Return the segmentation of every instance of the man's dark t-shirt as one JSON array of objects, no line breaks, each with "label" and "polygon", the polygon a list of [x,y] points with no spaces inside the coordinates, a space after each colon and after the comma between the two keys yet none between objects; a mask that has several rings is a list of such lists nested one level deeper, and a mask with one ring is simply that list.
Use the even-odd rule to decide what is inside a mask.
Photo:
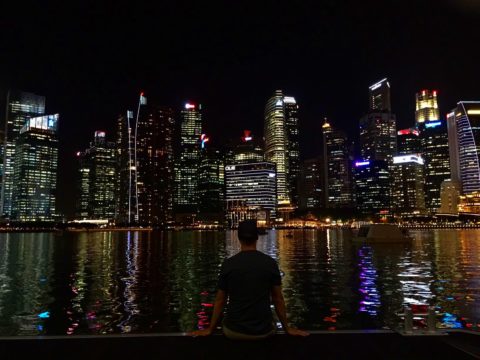
[{"label": "man's dark t-shirt", "polygon": [[279,269],[276,261],[267,255],[254,249],[253,251],[242,251],[224,261],[219,279],[218,288],[227,292],[228,299],[227,312],[225,321],[225,325],[231,330],[242,333],[255,335],[260,334],[265,334],[271,331],[273,319],[271,309],[271,291],[272,287],[281,285],[281,279]]}]

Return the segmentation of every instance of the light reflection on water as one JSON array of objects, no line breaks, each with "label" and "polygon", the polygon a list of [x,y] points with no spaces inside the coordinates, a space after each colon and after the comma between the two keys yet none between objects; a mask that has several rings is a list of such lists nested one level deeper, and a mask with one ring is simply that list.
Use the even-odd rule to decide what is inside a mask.
[{"label": "light reflection on water", "polygon": [[[240,248],[234,231],[221,232],[105,232],[50,234],[0,233],[0,335],[52,334],[129,333],[186,331],[208,326],[216,289],[217,278],[223,258],[236,254]],[[480,230],[453,230],[411,231],[415,241],[406,245],[354,245],[349,231],[336,230],[322,231],[312,230],[276,231],[260,236],[258,248],[278,261],[283,277],[284,294],[291,322],[306,329],[359,329],[395,326],[400,321],[396,315],[407,304],[431,305],[436,307],[444,326],[476,328],[480,317]]]}]

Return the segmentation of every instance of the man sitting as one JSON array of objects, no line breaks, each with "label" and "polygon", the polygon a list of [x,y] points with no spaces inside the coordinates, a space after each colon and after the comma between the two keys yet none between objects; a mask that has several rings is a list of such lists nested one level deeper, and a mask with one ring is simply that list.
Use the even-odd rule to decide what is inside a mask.
[{"label": "man sitting", "polygon": [[273,302],[278,317],[281,322],[286,333],[295,336],[308,336],[307,332],[289,326],[286,314],[286,309],[281,286],[281,278],[278,265],[274,259],[256,249],[258,237],[257,225],[255,220],[246,220],[239,224],[238,232],[241,248],[240,252],[224,261],[218,283],[218,290],[215,301],[212,318],[208,329],[191,332],[191,336],[207,336],[212,334],[223,311],[224,306],[228,297],[226,316],[223,322],[223,332],[228,338],[243,340],[257,340],[266,338],[275,334],[276,328],[273,322],[273,318],[270,306]]}]

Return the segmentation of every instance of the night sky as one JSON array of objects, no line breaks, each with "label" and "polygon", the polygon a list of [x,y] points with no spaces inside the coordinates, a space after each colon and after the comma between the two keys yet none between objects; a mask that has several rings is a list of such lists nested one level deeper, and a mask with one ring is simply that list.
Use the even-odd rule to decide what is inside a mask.
[{"label": "night sky", "polygon": [[262,135],[264,104],[277,87],[295,97],[300,106],[301,156],[305,158],[319,155],[322,119],[327,116],[333,125],[345,129],[353,139],[357,136],[358,120],[366,112],[368,104],[368,86],[385,77],[389,78],[392,89],[392,107],[397,116],[399,128],[413,126],[415,92],[424,88],[438,89],[442,117],[460,100],[480,100],[480,6],[476,0],[426,1],[417,0],[351,1],[340,0],[294,1],[150,1],[148,5],[136,0],[128,7],[122,7],[118,1],[81,1],[75,6],[66,1],[58,2],[37,1],[34,5],[16,2],[0,10],[0,86],[15,88],[47,96],[47,113],[60,112],[59,210],[71,214],[73,210],[75,152],[86,148],[96,129],[105,130],[112,141],[117,115],[136,106],[139,91],[145,91],[149,101],[178,108],[187,100],[203,103],[205,127],[214,144],[220,145],[230,138],[240,136],[243,129],[252,129],[255,135]]}]

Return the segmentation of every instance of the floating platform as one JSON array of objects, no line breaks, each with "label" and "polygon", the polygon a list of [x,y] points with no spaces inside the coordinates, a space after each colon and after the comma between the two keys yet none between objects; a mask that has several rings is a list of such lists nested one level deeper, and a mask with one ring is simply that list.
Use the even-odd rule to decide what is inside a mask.
[{"label": "floating platform", "polygon": [[221,333],[206,337],[193,338],[181,333],[165,334],[91,335],[23,337],[0,337],[0,352],[2,359],[83,359],[87,360],[102,359],[238,359],[244,360],[265,359],[370,359],[455,359],[455,360],[480,358],[480,334],[469,332],[451,332],[442,336],[403,336],[396,332],[385,330],[373,331],[314,331],[306,338],[292,337],[280,333],[269,339],[256,342],[234,341],[227,339]]}]

